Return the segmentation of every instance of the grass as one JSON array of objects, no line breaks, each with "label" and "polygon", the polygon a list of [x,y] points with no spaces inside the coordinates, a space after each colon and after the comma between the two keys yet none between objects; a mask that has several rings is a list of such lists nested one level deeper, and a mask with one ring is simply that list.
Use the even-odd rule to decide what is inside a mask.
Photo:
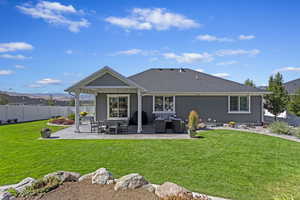
[{"label": "grass", "polygon": [[[0,126],[0,185],[15,183],[26,177],[39,178],[48,173],[59,170],[65,170],[79,172],[83,174],[91,172],[101,167],[106,167],[117,177],[133,172],[137,172],[145,176],[152,183],[162,183],[168,180],[182,185],[191,190],[216,196],[226,197],[238,200],[273,200],[273,197],[283,194],[293,195],[295,199],[300,199],[300,143],[285,140],[278,138],[256,134],[227,130],[206,131],[202,133],[203,139],[183,140],[38,140],[40,128],[45,127],[46,121],[40,121],[20,124]],[[61,129],[58,127],[50,127],[54,130]]]}]

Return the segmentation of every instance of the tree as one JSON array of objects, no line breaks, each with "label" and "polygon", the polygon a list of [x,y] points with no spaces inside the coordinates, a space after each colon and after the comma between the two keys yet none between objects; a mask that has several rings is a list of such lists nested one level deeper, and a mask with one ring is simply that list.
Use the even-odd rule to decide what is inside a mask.
[{"label": "tree", "polygon": [[5,105],[9,103],[9,102],[8,98],[4,95],[0,94],[0,105]]},{"label": "tree", "polygon": [[275,116],[275,120],[276,122],[277,118],[278,115],[286,110],[289,102],[289,97],[287,92],[284,86],[283,85],[283,79],[282,75],[278,72],[274,77],[272,75],[269,80],[269,84],[267,90],[273,93],[265,95],[265,108]]},{"label": "tree", "polygon": [[73,98],[69,101],[68,105],[69,103],[69,106],[75,106],[75,98]]},{"label": "tree", "polygon": [[55,104],[55,102],[53,98],[53,95],[50,95],[48,101],[47,102],[48,106],[54,106]]},{"label": "tree", "polygon": [[300,88],[296,93],[296,94],[290,97],[289,111],[296,115],[300,117]]},{"label": "tree", "polygon": [[255,85],[253,80],[250,80],[249,78],[245,80],[244,85],[251,86],[252,87],[256,87],[256,85]]}]

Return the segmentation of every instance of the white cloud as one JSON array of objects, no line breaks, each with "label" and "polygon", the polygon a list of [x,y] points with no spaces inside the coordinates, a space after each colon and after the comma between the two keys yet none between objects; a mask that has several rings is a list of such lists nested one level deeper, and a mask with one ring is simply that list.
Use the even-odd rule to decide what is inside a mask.
[{"label": "white cloud", "polygon": [[43,87],[43,85],[37,84],[30,84],[26,87],[33,88],[39,88]]},{"label": "white cloud", "polygon": [[204,70],[200,68],[199,68],[195,70],[199,72],[204,72]]},{"label": "white cloud", "polygon": [[19,50],[32,50],[33,48],[34,47],[30,44],[23,42],[11,42],[9,43],[0,43],[0,53],[7,52],[11,52]]},{"label": "white cloud", "polygon": [[212,55],[209,54],[205,52],[201,54],[197,53],[183,53],[180,55],[178,55],[174,53],[167,53],[163,54],[164,57],[168,59],[173,59],[177,61],[179,63],[191,63],[199,61],[208,62],[212,61],[213,59]]},{"label": "white cloud", "polygon": [[241,35],[237,38],[240,40],[250,40],[255,38],[255,36],[253,35]]},{"label": "white cloud", "polygon": [[13,59],[22,60],[26,59],[30,59],[32,57],[28,57],[20,54],[16,55],[6,54],[0,54],[0,58]]},{"label": "white cloud", "polygon": [[219,37],[221,38],[211,35],[206,34],[204,35],[199,35],[195,38],[198,40],[211,42],[215,41],[222,42],[233,42],[234,40],[230,38],[223,37]]},{"label": "white cloud", "polygon": [[39,18],[50,24],[61,25],[67,26],[70,32],[79,32],[82,27],[87,27],[91,24],[86,19],[82,18],[79,20],[73,20],[64,16],[67,14],[80,14],[84,13],[80,10],[77,10],[71,5],[66,6],[61,4],[62,3],[56,2],[41,1],[34,5],[28,3],[21,5],[16,6],[19,10],[25,14],[32,16],[34,18]]},{"label": "white cloud", "polygon": [[216,65],[221,66],[228,65],[237,64],[238,62],[234,60],[230,61],[228,61],[216,63]]},{"label": "white cloud", "polygon": [[279,72],[293,71],[297,72],[295,71],[299,71],[300,73],[300,67],[284,67],[274,70],[274,73]]},{"label": "white cloud", "polygon": [[224,50],[220,50],[216,52],[216,55],[220,56],[224,56],[239,55],[245,55],[254,56],[260,53],[260,50],[256,49],[249,50],[239,49],[234,50],[230,49],[222,49]]},{"label": "white cloud", "polygon": [[14,73],[12,70],[0,70],[0,75],[10,75]]},{"label": "white cloud", "polygon": [[69,49],[70,50],[66,50],[65,53],[71,55],[69,54],[73,54],[73,51]]},{"label": "white cloud", "polygon": [[25,66],[23,65],[15,65],[15,68],[18,69],[25,69]]},{"label": "white cloud", "polygon": [[148,56],[157,54],[159,52],[156,50],[150,50],[134,49],[130,49],[128,50],[119,51],[117,52],[112,54],[112,56],[121,55],[139,55]]},{"label": "white cloud", "polygon": [[216,73],[211,75],[216,76],[221,78],[224,78],[230,76],[228,73]]},{"label": "white cloud", "polygon": [[114,17],[112,16],[105,19],[105,21],[110,23],[121,27],[126,29],[149,30],[153,29],[158,30],[167,30],[173,27],[182,29],[195,28],[201,26],[197,22],[184,16],[180,14],[168,12],[163,8],[144,9],[140,8],[135,8],[131,11],[131,15],[126,17]]},{"label": "white cloud", "polygon": [[42,79],[38,81],[36,81],[37,84],[46,85],[60,84],[62,81],[60,80],[49,78],[46,78]]}]

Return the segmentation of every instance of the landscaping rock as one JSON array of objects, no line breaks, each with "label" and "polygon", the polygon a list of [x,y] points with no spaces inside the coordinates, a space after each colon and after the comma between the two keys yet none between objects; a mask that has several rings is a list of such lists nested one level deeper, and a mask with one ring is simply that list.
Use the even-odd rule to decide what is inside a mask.
[{"label": "landscaping rock", "polygon": [[78,179],[78,183],[79,182],[86,180],[91,180],[92,178],[95,174],[95,172],[91,172],[93,173],[86,174],[82,176]]},{"label": "landscaping rock", "polygon": [[160,198],[165,198],[169,196],[191,196],[192,198],[192,193],[186,189],[174,183],[169,182],[165,182],[165,183],[161,185],[156,189],[155,194]]},{"label": "landscaping rock", "polygon": [[16,199],[11,193],[7,192],[0,192],[0,200],[15,200]]},{"label": "landscaping rock", "polygon": [[79,177],[80,179],[80,175],[79,173],[63,171],[57,171],[59,172],[54,172],[44,176],[44,178],[54,177],[58,179],[62,182],[67,182],[78,181]]},{"label": "landscaping rock", "polygon": [[156,184],[152,184],[150,183],[141,187],[152,193],[155,193],[156,189],[160,186]]},{"label": "landscaping rock", "polygon": [[210,198],[206,195],[200,194],[201,193],[192,192],[193,199],[194,198],[200,198],[202,200],[202,199],[205,200],[214,200]]},{"label": "landscaping rock", "polygon": [[0,188],[0,192],[4,192],[11,188],[16,190],[18,192],[22,192],[27,186],[31,186],[35,181],[36,183],[36,180],[30,177],[28,177],[24,179],[20,182],[16,184],[1,186]]},{"label": "landscaping rock", "polygon": [[134,173],[122,177],[116,180],[116,183],[114,188],[116,191],[119,190],[135,189],[143,186],[148,184],[148,181],[142,176],[136,173]]},{"label": "landscaping rock", "polygon": [[112,174],[105,168],[101,168],[97,170],[92,178],[92,184],[109,184],[108,182],[109,180],[112,184],[114,179]]}]

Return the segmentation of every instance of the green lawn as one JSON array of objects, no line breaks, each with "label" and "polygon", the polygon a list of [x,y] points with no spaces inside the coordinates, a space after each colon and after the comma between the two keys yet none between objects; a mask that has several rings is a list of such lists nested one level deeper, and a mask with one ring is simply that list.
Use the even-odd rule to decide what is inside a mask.
[{"label": "green lawn", "polygon": [[273,199],[274,195],[284,193],[293,194],[296,199],[300,199],[300,143],[293,142],[273,137],[228,130],[208,131],[202,134],[205,138],[192,140],[38,140],[40,129],[45,126],[46,121],[40,121],[13,125],[0,126],[0,185],[15,183],[28,176],[38,178],[50,172],[58,170],[66,170],[79,172],[83,174],[93,171],[101,167],[106,167],[117,177],[133,172],[138,172],[154,183],[161,183],[167,180],[180,184],[189,189],[207,194],[241,200],[266,200]]}]

